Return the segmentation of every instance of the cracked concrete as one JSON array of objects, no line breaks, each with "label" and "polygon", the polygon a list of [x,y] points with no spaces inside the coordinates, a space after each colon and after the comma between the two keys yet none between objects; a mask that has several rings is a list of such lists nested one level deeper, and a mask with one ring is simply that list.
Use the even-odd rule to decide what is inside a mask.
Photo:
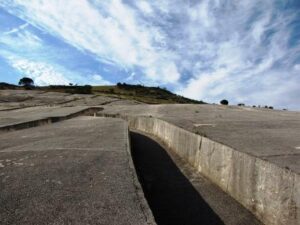
[{"label": "cracked concrete", "polygon": [[5,166],[0,167],[0,212],[1,224],[80,224],[84,225],[91,224],[108,224],[113,225],[126,224],[130,225],[143,224],[155,224],[136,177],[129,150],[128,127],[125,121],[118,119],[87,117],[80,117],[59,123],[0,134],[0,163]]},{"label": "cracked concrete", "polygon": [[[253,213],[265,224],[287,225],[300,225],[300,199],[298,195],[300,191],[299,161],[297,152],[292,146],[299,144],[300,124],[300,113],[295,112],[267,111],[252,111],[248,109],[242,114],[241,109],[231,107],[227,108],[215,106],[179,105],[158,105],[160,106],[105,107],[104,111],[98,112],[99,116],[123,117],[128,120],[132,128],[154,135],[159,138],[178,155],[229,194]],[[200,131],[206,133],[205,137],[195,134],[194,123],[204,122],[202,116],[208,120],[215,118],[216,127],[201,127]],[[209,110],[219,111],[217,117],[210,115]],[[280,156],[272,157],[272,155],[280,153]],[[200,116],[201,108],[205,111]]]}]

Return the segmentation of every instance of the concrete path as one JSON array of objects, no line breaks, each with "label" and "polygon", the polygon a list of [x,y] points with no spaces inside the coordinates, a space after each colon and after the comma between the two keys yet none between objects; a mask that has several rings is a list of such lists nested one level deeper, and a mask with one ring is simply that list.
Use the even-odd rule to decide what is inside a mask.
[{"label": "concrete path", "polygon": [[12,132],[0,135],[0,225],[18,224],[23,225],[32,224],[70,224],[74,225],[81,224],[133,225],[154,224],[151,214],[144,199],[133,168],[129,150],[127,123],[119,119],[98,118],[90,117],[79,117],[64,122]]}]

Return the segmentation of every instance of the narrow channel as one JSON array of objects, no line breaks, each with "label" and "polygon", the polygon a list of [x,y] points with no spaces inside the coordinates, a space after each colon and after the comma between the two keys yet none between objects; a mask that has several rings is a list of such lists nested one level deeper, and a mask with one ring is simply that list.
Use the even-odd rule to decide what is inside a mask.
[{"label": "narrow channel", "polygon": [[197,191],[172,160],[166,151],[163,147],[150,138],[139,133],[131,132],[131,137],[132,153],[133,159],[139,180],[141,184],[146,198],[158,225],[223,225],[223,223],[218,216],[202,198]]}]

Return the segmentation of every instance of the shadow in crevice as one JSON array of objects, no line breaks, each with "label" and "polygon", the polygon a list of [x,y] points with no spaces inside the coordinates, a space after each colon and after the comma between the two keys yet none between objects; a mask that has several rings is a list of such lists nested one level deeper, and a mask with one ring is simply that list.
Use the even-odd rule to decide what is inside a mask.
[{"label": "shadow in crevice", "polygon": [[136,170],[146,198],[158,225],[219,225],[224,224],[220,219],[203,199],[185,176],[181,172],[164,149],[156,142],[148,137],[138,133],[132,132],[131,133],[132,155]]}]

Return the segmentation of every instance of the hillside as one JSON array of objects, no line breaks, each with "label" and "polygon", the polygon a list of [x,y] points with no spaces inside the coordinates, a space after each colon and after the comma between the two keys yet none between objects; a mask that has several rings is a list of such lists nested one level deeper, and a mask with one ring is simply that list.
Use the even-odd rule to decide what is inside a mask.
[{"label": "hillside", "polygon": [[[25,89],[59,92],[75,94],[92,94],[130,100],[135,100],[143,103],[154,104],[173,104],[177,103],[186,104],[206,104],[205,102],[201,101],[194,100],[177,95],[164,88],[156,87],[150,87],[139,85],[132,85],[123,83],[118,83],[117,85],[107,86],[91,86],[87,85],[83,86],[73,86],[55,85],[39,87],[28,87]],[[17,89],[21,90],[26,88],[23,87],[5,83],[0,83],[0,89]]]},{"label": "hillside", "polygon": [[135,85],[123,84],[119,83],[115,86],[96,86],[92,87],[93,93],[98,94],[103,94],[111,96],[117,96],[124,99],[135,100],[146,103],[151,104],[169,104],[176,103],[189,104],[187,103],[196,104],[206,104],[202,101],[194,100],[177,95],[171,92],[166,89],[158,87],[148,87],[140,85]]}]

